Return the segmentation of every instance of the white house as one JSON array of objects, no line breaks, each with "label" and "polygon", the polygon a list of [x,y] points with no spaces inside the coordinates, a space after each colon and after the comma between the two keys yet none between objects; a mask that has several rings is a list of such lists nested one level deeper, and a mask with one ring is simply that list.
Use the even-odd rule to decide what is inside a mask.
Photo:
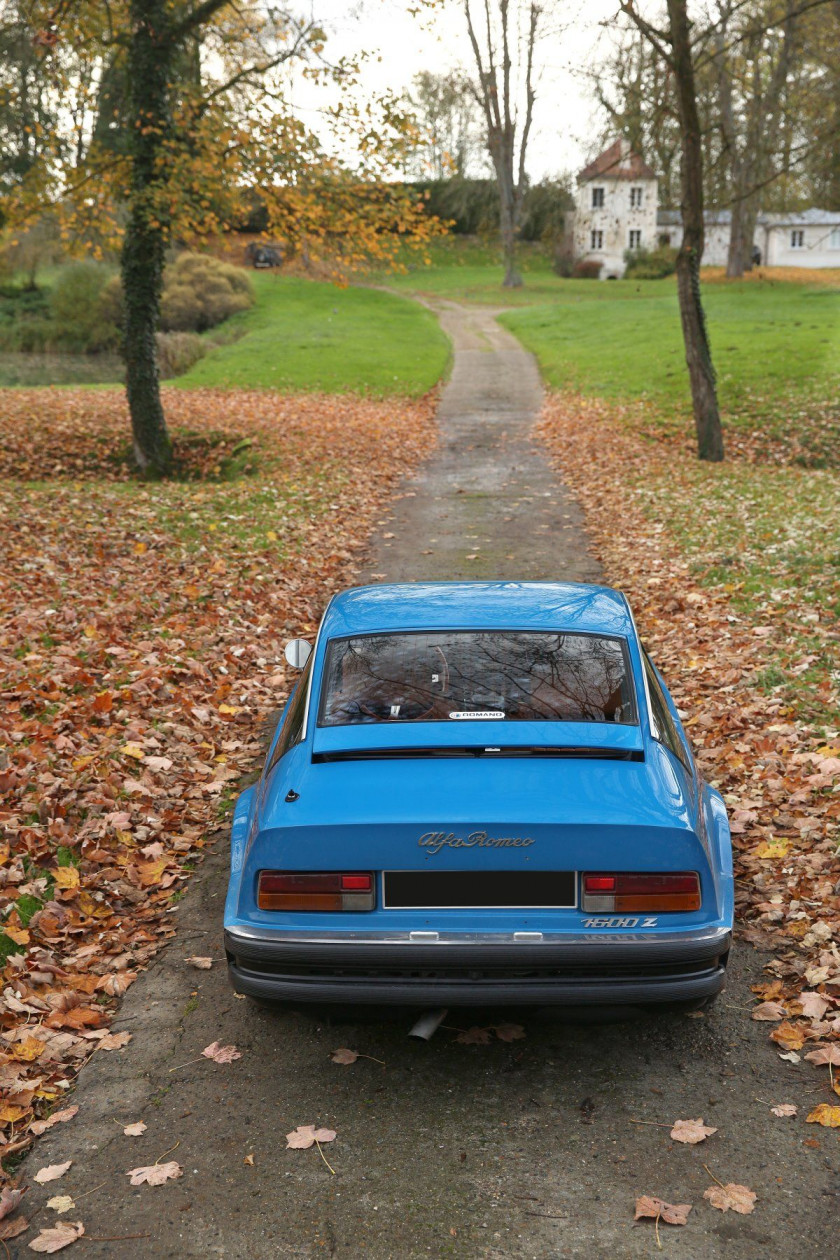
[{"label": "white house", "polygon": [[602,264],[601,276],[622,276],[625,266],[624,251],[641,248],[654,249],[657,242],[657,201],[658,181],[654,172],[630,147],[627,141],[618,139],[578,175],[578,205],[572,217],[571,232],[575,259],[596,261]]},{"label": "white house", "polygon": [[[623,138],[614,142],[578,175],[578,204],[571,217],[569,226],[575,259],[600,263],[602,278],[620,277],[625,271],[625,250],[654,249],[658,245],[679,246],[683,234],[680,210],[657,210],[658,178]],[[753,242],[763,265],[812,268],[840,268],[840,211],[825,211],[814,208],[797,213],[760,213]],[[730,210],[706,211],[704,265],[726,266],[731,222]]]}]

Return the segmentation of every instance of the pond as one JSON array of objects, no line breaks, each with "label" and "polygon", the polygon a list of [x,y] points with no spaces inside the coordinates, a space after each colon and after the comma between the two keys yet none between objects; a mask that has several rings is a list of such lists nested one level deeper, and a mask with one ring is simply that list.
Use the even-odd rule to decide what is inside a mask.
[{"label": "pond", "polygon": [[17,386],[37,387],[42,386],[123,382],[124,378],[124,367],[119,355],[107,353],[93,354],[0,352],[0,387]]}]

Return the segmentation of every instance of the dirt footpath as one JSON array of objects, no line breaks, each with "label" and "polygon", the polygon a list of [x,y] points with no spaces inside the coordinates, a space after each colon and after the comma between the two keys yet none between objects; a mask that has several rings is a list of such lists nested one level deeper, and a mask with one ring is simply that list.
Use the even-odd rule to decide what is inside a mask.
[{"label": "dirt footpath", "polygon": [[[511,1043],[460,1045],[446,1028],[428,1044],[408,1040],[409,1014],[333,1023],[322,1013],[266,1013],[230,993],[224,969],[221,918],[227,872],[222,841],[177,909],[179,936],[129,991],[116,1026],[134,1035],[126,1051],[95,1056],[79,1080],[77,1118],[45,1135],[25,1169],[28,1181],[42,1165],[74,1161],[62,1180],[28,1190],[25,1213],[41,1228],[56,1220],[47,1198],[70,1194],[77,1206],[61,1219],[85,1222],[86,1236],[72,1252],[89,1257],[224,1257],[247,1260],[281,1257],[517,1257],[621,1260],[662,1254],[688,1260],[764,1260],[807,1253],[816,1260],[837,1256],[840,1143],[832,1130],[811,1131],[770,1114],[770,1104],[790,1102],[807,1109],[814,1074],[779,1059],[762,1026],[747,1016],[762,959],[746,946],[736,948],[729,986],[712,1011],[693,1017],[666,1016],[605,1026],[569,1024],[561,1014],[451,1011],[447,1023],[454,1029],[518,1019],[527,1036]],[[488,313],[444,306],[440,316],[456,347],[453,375],[441,401],[442,444],[380,525],[367,576],[387,579],[487,577],[597,578],[578,510],[528,436],[541,394],[534,362]],[[660,1254],[652,1221],[633,1224],[634,1199],[643,1193],[695,1206],[684,1229],[659,1225]],[[753,1216],[723,1215],[703,1200],[714,1181],[744,1183],[759,1195]],[[285,1133],[304,1123],[329,1126],[339,1135],[320,1156],[317,1148],[285,1151]],[[177,1160],[184,1176],[159,1187],[130,1187],[126,1169]],[[719,1131],[697,1147],[670,1142],[671,1122],[699,1116]],[[211,1041],[237,1045],[242,1058],[223,1066],[199,1057]],[[330,1052],[345,1045],[368,1056],[347,1067],[331,1063]],[[196,954],[215,958],[212,971],[194,971],[183,959]],[[142,1137],[124,1137],[123,1126],[142,1119],[148,1127]],[[16,1240],[13,1255],[31,1254]]]}]

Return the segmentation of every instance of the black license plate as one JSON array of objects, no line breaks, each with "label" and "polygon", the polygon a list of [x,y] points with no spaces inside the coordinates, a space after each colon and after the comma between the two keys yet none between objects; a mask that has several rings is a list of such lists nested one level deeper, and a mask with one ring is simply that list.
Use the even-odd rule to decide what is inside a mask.
[{"label": "black license plate", "polygon": [[576,873],[569,871],[470,871],[425,870],[421,871],[384,871],[384,908],[453,909],[497,908],[501,909],[572,908],[576,906]]}]

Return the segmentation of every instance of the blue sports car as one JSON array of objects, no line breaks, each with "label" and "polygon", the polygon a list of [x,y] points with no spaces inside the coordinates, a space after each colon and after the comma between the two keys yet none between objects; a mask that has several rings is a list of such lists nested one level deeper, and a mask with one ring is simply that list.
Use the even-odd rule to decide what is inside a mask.
[{"label": "blue sports car", "polygon": [[697,1007],[711,1000],[723,987],[734,916],[731,843],[724,802],[699,774],[673,701],[641,643],[625,596],[604,586],[499,581],[366,586],[346,591],[330,601],[313,648],[300,639],[288,645],[287,659],[304,670],[278,724],[260,781],[240,795],[235,811],[224,937],[235,990],[265,1001],[453,1006],[498,1004]]}]

